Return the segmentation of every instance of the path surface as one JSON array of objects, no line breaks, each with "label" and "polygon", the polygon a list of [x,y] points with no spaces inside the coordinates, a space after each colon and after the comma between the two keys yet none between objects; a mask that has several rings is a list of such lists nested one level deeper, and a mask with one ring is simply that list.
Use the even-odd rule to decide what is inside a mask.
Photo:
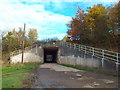
[{"label": "path surface", "polygon": [[62,66],[57,64],[42,64],[44,65],[40,65],[36,70],[36,71],[35,75],[36,77],[34,81],[34,82],[31,87],[34,88],[116,88],[118,87],[117,78],[118,77],[111,76],[100,74],[84,71],[71,68]]}]

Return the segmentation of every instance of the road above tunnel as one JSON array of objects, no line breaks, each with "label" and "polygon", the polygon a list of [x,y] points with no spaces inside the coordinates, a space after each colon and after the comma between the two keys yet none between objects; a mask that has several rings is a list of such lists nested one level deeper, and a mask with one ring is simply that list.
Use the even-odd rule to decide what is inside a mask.
[{"label": "road above tunnel", "polygon": [[24,85],[25,89],[26,87],[35,88],[118,88],[118,78],[113,76],[110,76],[102,74],[95,73],[81,70],[74,69],[69,67],[62,66],[57,64],[53,64],[47,63],[49,64],[44,64],[39,66],[39,67],[35,69],[34,76],[36,77],[33,77],[28,80],[26,80],[26,82],[35,81],[30,83],[33,83],[30,85]]}]

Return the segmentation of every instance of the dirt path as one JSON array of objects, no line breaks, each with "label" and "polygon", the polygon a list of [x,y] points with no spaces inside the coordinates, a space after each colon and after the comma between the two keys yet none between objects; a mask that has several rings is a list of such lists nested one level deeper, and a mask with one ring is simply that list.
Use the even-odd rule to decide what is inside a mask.
[{"label": "dirt path", "polygon": [[[44,65],[40,65],[36,70],[36,72],[30,81],[28,79],[27,83],[28,82],[31,84],[27,85],[28,83],[23,87],[39,88],[117,88],[118,86],[118,78],[113,76],[111,76],[95,73],[79,70],[67,67],[61,66],[62,65],[52,64],[42,64]],[[29,82],[32,81],[32,84]]]}]

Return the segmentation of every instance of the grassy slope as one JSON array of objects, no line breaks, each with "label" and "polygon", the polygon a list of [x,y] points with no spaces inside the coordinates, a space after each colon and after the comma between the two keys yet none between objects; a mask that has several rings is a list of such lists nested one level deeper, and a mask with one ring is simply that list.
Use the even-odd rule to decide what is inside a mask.
[{"label": "grassy slope", "polygon": [[118,73],[112,72],[108,72],[95,69],[93,69],[85,67],[80,67],[71,65],[65,64],[59,64],[67,67],[70,67],[81,70],[90,71],[91,72],[95,72],[108,75],[118,76]]},{"label": "grassy slope", "polygon": [[37,66],[43,63],[26,63],[24,64],[12,65],[9,67],[3,67],[2,70],[2,88],[20,88],[22,85],[22,81],[28,77],[29,76],[29,72],[27,72],[32,70]]}]

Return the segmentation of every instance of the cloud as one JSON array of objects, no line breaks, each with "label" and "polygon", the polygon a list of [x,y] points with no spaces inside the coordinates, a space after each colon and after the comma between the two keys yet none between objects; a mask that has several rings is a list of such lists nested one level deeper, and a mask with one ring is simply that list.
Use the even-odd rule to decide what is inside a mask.
[{"label": "cloud", "polygon": [[[12,1],[5,0],[4,2],[3,0],[1,4],[0,2],[0,26],[1,30],[5,31],[6,30],[10,30],[14,28],[24,27],[23,26],[23,24],[26,23],[26,29],[28,33],[29,28],[36,28],[38,30],[39,38],[39,39],[43,39],[45,37],[46,39],[46,36],[51,35],[48,37],[51,37],[59,34],[60,33],[64,33],[66,32],[66,28],[65,24],[67,24],[71,19],[71,17],[58,14],[52,13],[54,12],[47,11],[44,9],[44,5],[38,5],[40,4],[34,5],[28,5],[20,3],[19,0],[18,0],[18,2],[14,1],[16,0],[10,0]],[[60,36],[60,39],[63,34],[60,34],[59,38]],[[23,0],[20,0],[21,1]]]},{"label": "cloud", "polygon": [[[55,37],[55,36],[60,38],[61,40],[66,34],[67,28],[66,24],[70,21],[72,17],[70,15],[66,15],[65,17],[65,13],[69,14],[73,13],[73,11],[71,12],[68,10],[64,10],[64,6],[63,2],[88,2],[88,0],[1,0],[0,7],[0,30],[7,31],[12,29],[15,28],[18,30],[19,27],[23,27],[23,24],[26,23],[26,30],[28,33],[29,28],[36,28],[38,31],[39,37],[37,38],[41,39],[49,37]],[[54,9],[59,12],[60,11],[65,11],[64,14],[57,13],[53,12],[50,10],[44,9],[48,6],[47,5],[49,6],[50,4],[50,8]],[[107,1],[111,2],[116,0],[94,0],[94,2],[103,2]],[[93,0],[89,0],[89,2],[93,2]],[[69,8],[71,6],[69,6],[65,8]],[[52,1],[52,5],[51,3]],[[68,5],[70,5],[69,3]],[[73,8],[74,10],[74,7]]]},{"label": "cloud", "polygon": [[66,33],[57,33],[57,34],[45,35],[39,37],[42,38],[56,38],[56,37],[61,40],[62,40],[65,35],[66,37]]},{"label": "cloud", "polygon": [[[100,1],[105,2],[116,2],[120,0],[27,0],[27,2],[31,3],[32,2],[36,3],[41,2],[102,2]],[[18,1],[25,2],[26,2],[26,0],[20,0]]]}]

